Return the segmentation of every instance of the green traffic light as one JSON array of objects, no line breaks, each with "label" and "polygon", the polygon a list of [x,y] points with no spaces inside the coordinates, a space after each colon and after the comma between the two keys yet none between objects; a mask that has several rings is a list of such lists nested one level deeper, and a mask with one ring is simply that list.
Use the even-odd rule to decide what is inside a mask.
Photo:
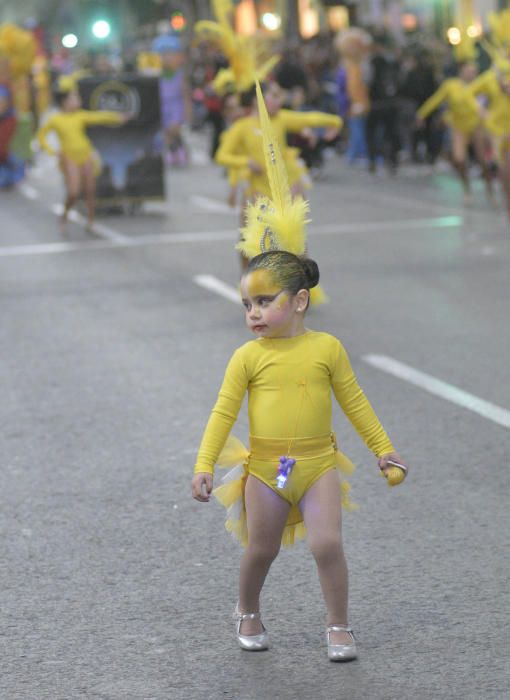
[{"label": "green traffic light", "polygon": [[92,32],[95,37],[99,39],[104,39],[108,37],[111,31],[111,27],[109,22],[105,20],[98,20],[93,23],[92,28]]}]

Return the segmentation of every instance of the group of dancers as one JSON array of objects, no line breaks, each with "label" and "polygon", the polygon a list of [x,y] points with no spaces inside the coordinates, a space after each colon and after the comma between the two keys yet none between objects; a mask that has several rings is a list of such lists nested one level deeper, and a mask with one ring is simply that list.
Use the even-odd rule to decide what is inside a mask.
[{"label": "group of dancers", "polygon": [[[227,169],[229,186],[228,199],[230,204],[238,203],[242,212],[246,204],[260,195],[268,195],[268,181],[262,156],[261,139],[253,80],[260,80],[269,115],[286,164],[292,194],[303,196],[312,183],[298,149],[288,145],[290,135],[310,136],[320,128],[323,140],[334,142],[344,123],[338,115],[313,111],[300,112],[283,107],[285,94],[273,76],[279,58],[255,37],[237,35],[232,26],[233,5],[229,0],[213,0],[216,21],[199,21],[195,27],[197,39],[207,41],[221,51],[229,62],[229,68],[220,70],[212,84],[223,104],[224,129],[215,152],[215,162]],[[457,76],[444,81],[437,91],[418,109],[416,119],[419,126],[437,109],[443,110],[443,119],[448,124],[451,162],[462,184],[466,202],[471,200],[470,164],[473,157],[479,165],[489,199],[494,202],[494,179],[499,176],[507,212],[510,219],[510,34],[506,37],[510,10],[505,10],[490,19],[493,32],[491,43],[485,40],[484,47],[492,56],[492,66],[478,76],[474,50],[459,61]],[[57,111],[36,134],[41,147],[49,152],[55,152],[45,139],[48,132],[54,131],[59,138],[58,157],[66,191],[61,225],[64,230],[69,210],[81,194],[85,195],[88,231],[94,231],[95,181],[100,169],[100,161],[85,131],[92,124],[121,124],[124,119],[118,115],[81,109],[77,84],[67,77],[59,81],[55,94]],[[183,164],[189,161],[181,130],[189,111],[189,102],[185,88],[182,41],[175,37],[161,37],[153,43],[153,51],[158,52],[161,75],[163,131],[169,162]],[[9,149],[16,129],[16,114],[12,87],[7,77],[9,56],[2,56],[0,43],[0,186],[11,186],[24,174]],[[347,84],[357,85],[359,60],[354,60],[351,36],[350,43],[343,39],[336,43],[349,58]],[[353,100],[347,119],[347,128],[356,136],[363,101],[354,89]]]}]

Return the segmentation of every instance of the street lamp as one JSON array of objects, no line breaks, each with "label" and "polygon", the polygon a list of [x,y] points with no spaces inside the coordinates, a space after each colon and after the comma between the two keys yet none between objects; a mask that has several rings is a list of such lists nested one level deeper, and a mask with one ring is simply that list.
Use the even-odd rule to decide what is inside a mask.
[{"label": "street lamp", "polygon": [[110,35],[111,29],[110,23],[105,20],[101,19],[94,22],[92,26],[92,32],[94,36],[98,39],[106,39]]},{"label": "street lamp", "polygon": [[76,47],[78,43],[78,38],[75,34],[71,33],[68,33],[62,37],[61,42],[64,47],[67,48],[71,49]]}]

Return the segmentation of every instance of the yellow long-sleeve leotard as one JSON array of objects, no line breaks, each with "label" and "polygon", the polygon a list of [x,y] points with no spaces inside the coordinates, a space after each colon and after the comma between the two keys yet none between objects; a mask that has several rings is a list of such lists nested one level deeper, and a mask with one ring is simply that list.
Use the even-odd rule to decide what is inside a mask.
[{"label": "yellow long-sleeve leotard", "polygon": [[498,137],[510,136],[510,96],[505,94],[501,88],[497,75],[494,69],[489,69],[483,73],[470,84],[469,88],[473,95],[485,95],[489,101],[486,117],[484,118],[483,123],[487,130]]},{"label": "yellow long-sleeve leotard", "polygon": [[214,466],[236,419],[247,391],[250,434],[258,439],[279,440],[313,439],[331,435],[332,391],[343,410],[367,445],[377,456],[393,451],[393,446],[358,383],[351,366],[347,353],[339,340],[327,333],[308,331],[302,335],[290,338],[263,338],[246,343],[235,351],[227,367],[217,401],[212,411],[201,442],[194,471],[214,473]]},{"label": "yellow long-sleeve leotard", "polygon": [[436,92],[422,104],[416,113],[420,118],[425,119],[442,105],[440,104],[446,103],[445,121],[458,131],[467,135],[471,134],[481,123],[480,111],[479,106],[473,93],[470,89],[470,85],[458,78],[451,78],[444,81]]},{"label": "yellow long-sleeve leotard", "polygon": [[82,165],[87,162],[93,152],[93,146],[86,134],[86,127],[101,125],[120,125],[122,121],[122,116],[118,112],[102,111],[78,110],[73,112],[62,112],[52,115],[44,125],[37,131],[37,138],[42,148],[51,155],[56,155],[55,150],[47,143],[46,137],[49,132],[54,131],[59,138],[61,154],[77,165]]},{"label": "yellow long-sleeve leotard", "polygon": [[[227,477],[227,483],[216,488],[214,493],[227,510],[226,526],[244,545],[247,541],[246,516],[244,506],[244,486],[247,473],[256,477],[291,505],[282,541],[287,546],[306,535],[299,504],[300,500],[313,483],[328,470],[335,468],[345,471],[353,467],[349,460],[337,450],[331,429],[332,407],[332,393],[366,444],[377,456],[394,451],[393,446],[357,381],[345,349],[338,339],[326,333],[308,331],[302,335],[290,338],[264,338],[248,342],[236,350],[227,367],[222,385],[202,438],[194,471],[212,473],[227,440],[247,391],[250,434],[250,452],[241,447],[240,460],[231,460],[230,466],[244,460],[240,475]],[[283,490],[277,487],[279,456],[291,456],[297,460]],[[348,485],[338,495],[345,507],[349,507]]]},{"label": "yellow long-sleeve leotard", "polygon": [[[248,188],[248,195],[257,194],[271,196],[264,165],[262,134],[258,116],[248,116],[238,120],[228,129],[224,132],[215,158],[217,163],[226,167],[247,168],[250,161],[255,161],[264,169],[261,174],[250,173],[250,178]],[[291,150],[287,148],[286,139],[287,133],[298,133],[306,128],[339,128],[343,125],[339,116],[320,112],[296,112],[289,110],[282,109],[270,120],[278,143],[283,154],[291,186],[303,176],[303,168],[297,162]]]}]

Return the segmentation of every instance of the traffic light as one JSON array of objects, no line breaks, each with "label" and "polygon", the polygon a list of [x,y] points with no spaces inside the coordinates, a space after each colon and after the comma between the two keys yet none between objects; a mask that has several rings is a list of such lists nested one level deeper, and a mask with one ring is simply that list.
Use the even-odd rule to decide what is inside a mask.
[{"label": "traffic light", "polygon": [[175,32],[179,32],[183,31],[186,27],[187,21],[182,12],[176,11],[171,15],[170,22],[171,27]]}]

